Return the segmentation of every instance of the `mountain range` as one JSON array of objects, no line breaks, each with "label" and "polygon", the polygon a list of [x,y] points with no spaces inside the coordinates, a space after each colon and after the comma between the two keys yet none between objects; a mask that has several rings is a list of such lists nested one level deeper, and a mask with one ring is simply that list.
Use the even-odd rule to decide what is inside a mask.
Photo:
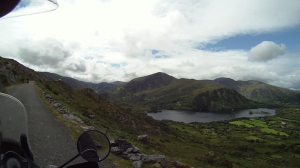
[{"label": "mountain range", "polygon": [[80,81],[69,77],[61,76],[57,74],[46,72],[42,72],[38,73],[26,67],[14,60],[0,57],[0,89],[10,83],[23,82],[27,78],[34,80],[62,80],[68,84],[74,89],[92,88],[97,93],[112,101],[129,108],[143,109],[149,111],[164,108],[169,109],[217,111],[226,109],[249,108],[260,106],[259,102],[270,102],[280,104],[291,102],[300,103],[300,93],[295,91],[270,85],[262,82],[252,80],[248,81],[238,81],[228,78],[220,78],[212,80],[178,79],[167,74],[161,72],[142,77],[136,78],[126,83],[117,81],[112,83],[103,82],[99,84]]},{"label": "mountain range", "polygon": [[80,81],[70,77],[65,77],[54,73],[44,72],[39,72],[42,74],[54,80],[62,80],[70,85],[73,89],[77,89],[77,90],[86,88],[90,88],[94,90],[96,93],[100,94],[105,92],[109,90],[118,86],[119,85],[124,83],[125,82],[117,81],[111,83],[103,82],[97,84],[95,83],[86,82]]},{"label": "mountain range", "polygon": [[[298,98],[297,96],[299,92],[292,90],[275,86],[270,85],[262,82],[253,80],[245,81],[236,81],[230,78],[218,78],[214,80],[199,80],[199,81],[218,84],[234,90],[235,90],[246,98],[257,101],[281,101],[285,102],[292,101]],[[128,82],[126,86],[126,92],[130,93],[134,93],[143,92],[146,90],[158,88],[168,85],[177,79],[169,75],[160,72],[159,75],[150,75],[134,79]],[[53,80],[58,80],[60,79],[64,81],[68,84],[75,89],[91,88],[99,94],[106,95],[108,91],[114,89],[119,85],[126,84],[126,82],[122,82],[118,81],[110,83],[105,82],[97,83],[99,84],[93,83],[80,81],[73,78],[61,76],[57,74],[53,73],[45,72],[40,72]],[[183,81],[188,82],[195,81],[197,80],[180,79],[182,84]],[[142,82],[144,84],[138,84]]]},{"label": "mountain range", "polygon": [[252,100],[259,101],[278,101],[289,102],[297,99],[298,98],[300,99],[297,95],[299,96],[299,92],[292,90],[274,86],[261,82],[253,80],[245,81],[236,81],[232,79],[228,78],[218,78],[214,80],[202,80],[202,81],[220,84],[229,88],[235,90],[245,97]]},{"label": "mountain range", "polygon": [[[155,111],[162,108],[169,109],[204,111],[215,111],[244,108],[252,108],[268,104],[281,104],[289,102],[299,102],[300,98],[300,93],[295,91],[270,85],[262,82],[252,80],[248,81],[238,81],[228,78],[220,78],[213,80],[177,79],[167,74],[159,72],[151,75],[134,79],[124,84],[110,90],[106,97],[118,103],[131,108],[139,106],[142,108],[148,106],[148,110]],[[257,102],[264,102],[264,104],[259,103]]]},{"label": "mountain range", "polygon": [[255,102],[246,98],[238,93],[238,92],[225,86],[215,83],[202,81],[191,79],[177,79],[164,73],[159,72],[151,75],[134,79],[109,91],[108,98],[117,103],[130,108],[143,108],[150,111],[155,111],[159,109],[175,109],[182,110],[205,111],[217,111],[227,109],[225,110],[240,108],[252,108],[256,107]]},{"label": "mountain range", "polygon": [[155,110],[162,108],[170,109],[193,110],[220,111],[218,110],[241,108],[250,108],[260,106],[257,102],[264,102],[281,104],[288,102],[299,102],[300,98],[299,92],[274,86],[258,81],[253,80],[245,81],[236,81],[230,78],[218,78],[214,80],[177,79],[174,77],[161,72],[142,77],[136,78],[128,82],[109,83],[104,82],[99,84],[84,82],[68,77],[64,77],[56,74],[45,72],[41,73],[55,80],[61,79],[63,80],[75,89],[91,88],[95,91],[111,101],[114,101],[130,108],[141,107],[145,107],[145,110]]}]

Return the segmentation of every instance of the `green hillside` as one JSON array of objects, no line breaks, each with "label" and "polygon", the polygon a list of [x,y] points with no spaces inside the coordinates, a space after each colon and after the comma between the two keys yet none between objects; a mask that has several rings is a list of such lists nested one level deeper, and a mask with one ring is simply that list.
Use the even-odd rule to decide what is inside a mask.
[{"label": "green hillside", "polygon": [[215,111],[236,109],[256,107],[254,102],[245,98],[237,92],[219,84],[189,79],[178,79],[163,73],[157,73],[155,74],[138,78],[119,86],[111,91],[106,97],[111,100],[126,107],[133,108],[138,108],[139,110],[154,111],[161,109],[172,109],[202,111]]},{"label": "green hillside", "polygon": [[211,80],[202,80],[204,81],[212,83],[216,83],[227,87],[235,90],[245,97],[252,100],[263,102],[267,102],[286,103],[300,103],[300,94],[299,92],[284,88],[274,86],[261,82],[252,80],[248,81],[236,81],[232,79],[228,78],[217,78],[219,79]]},{"label": "green hillside", "polygon": [[116,87],[116,86],[125,83],[123,82],[118,81],[111,83],[103,82],[96,84],[97,83],[86,82],[80,81],[70,77],[65,77],[54,73],[44,72],[39,72],[39,73],[44,75],[52,79],[58,81],[56,80],[61,80],[65,82],[71,86],[72,88],[77,89],[91,88],[92,89],[99,94],[106,92],[111,89]]},{"label": "green hillside", "polygon": [[244,96],[250,99],[260,101],[272,101],[291,102],[295,102],[300,101],[300,93],[295,91],[283,88],[278,87],[263,83],[254,81],[250,81],[245,85],[240,85],[239,89],[238,91]]}]

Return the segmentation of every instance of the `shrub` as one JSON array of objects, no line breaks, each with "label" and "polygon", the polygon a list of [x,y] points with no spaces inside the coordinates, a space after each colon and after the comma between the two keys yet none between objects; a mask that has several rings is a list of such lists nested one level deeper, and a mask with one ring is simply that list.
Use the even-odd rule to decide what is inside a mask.
[{"label": "shrub", "polygon": [[300,154],[300,145],[296,145],[298,146],[295,146],[293,152],[299,154]]},{"label": "shrub", "polygon": [[45,86],[47,90],[52,91],[52,89],[47,83]]}]

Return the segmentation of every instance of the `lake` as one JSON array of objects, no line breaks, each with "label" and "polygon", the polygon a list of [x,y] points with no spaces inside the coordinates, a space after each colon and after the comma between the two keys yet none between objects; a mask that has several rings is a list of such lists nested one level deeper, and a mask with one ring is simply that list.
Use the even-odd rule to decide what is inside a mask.
[{"label": "lake", "polygon": [[[157,120],[162,120],[164,119],[176,121],[187,123],[194,122],[203,122],[203,123],[207,122],[218,121],[227,120],[235,118],[239,118],[246,117],[250,118],[257,117],[272,116],[276,114],[275,111],[276,110],[264,108],[259,108],[257,109],[249,109],[233,111],[219,112],[193,112],[189,111],[171,110],[162,110],[162,112],[154,113],[146,113],[150,116]],[[253,113],[251,116],[249,113],[251,110]]]}]

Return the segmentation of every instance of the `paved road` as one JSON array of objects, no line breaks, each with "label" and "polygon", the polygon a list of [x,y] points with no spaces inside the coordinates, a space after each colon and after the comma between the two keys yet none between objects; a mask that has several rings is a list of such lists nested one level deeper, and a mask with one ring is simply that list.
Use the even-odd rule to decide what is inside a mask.
[{"label": "paved road", "polygon": [[[56,120],[55,117],[46,105],[42,101],[36,91],[34,87],[34,83],[30,82],[29,84],[24,84],[8,87],[8,93],[21,101],[25,107],[27,112],[28,122],[28,127],[29,139],[32,151],[34,155],[35,162],[42,167],[49,165],[55,165],[59,166],[77,154],[76,140],[72,139],[70,134],[66,127],[61,123]],[[71,162],[74,163],[82,162],[81,158]]]}]

